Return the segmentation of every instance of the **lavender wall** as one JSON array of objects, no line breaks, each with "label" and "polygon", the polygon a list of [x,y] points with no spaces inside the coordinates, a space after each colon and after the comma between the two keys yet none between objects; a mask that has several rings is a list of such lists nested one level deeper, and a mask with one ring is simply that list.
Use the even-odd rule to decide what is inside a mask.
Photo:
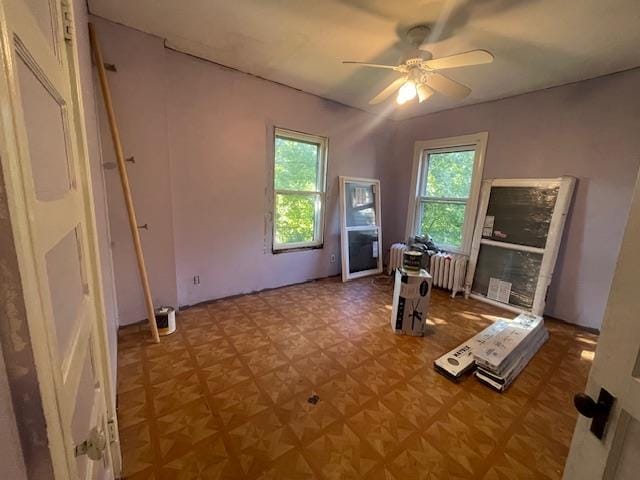
[{"label": "lavender wall", "polygon": [[[340,273],[340,257],[338,199],[338,176],[380,177],[379,163],[384,158],[389,136],[388,130],[372,115],[177,53],[167,51],[169,140],[173,187],[178,294],[181,303],[188,303],[289,284]],[[325,248],[311,251],[271,254],[265,235],[265,218],[269,209],[266,187],[270,184],[271,137],[273,125],[329,137]],[[193,275],[200,275],[201,285],[193,285]],[[331,254],[336,255],[336,263],[330,263]]]},{"label": "lavender wall", "polygon": [[[92,16],[91,21],[95,23],[106,62],[116,64],[117,72],[109,72],[108,76],[125,156],[134,158],[136,163],[126,163],[139,225],[147,225],[149,229],[141,229],[140,233],[153,297],[154,305],[177,305],[176,274],[173,234],[172,207],[167,134],[167,120],[165,104],[165,53],[162,40]],[[103,162],[112,167],[104,170],[108,200],[112,251],[120,325],[146,319],[145,308],[119,175],[115,165],[116,160],[103,102],[99,93],[98,102],[100,133],[102,140]]]},{"label": "lavender wall", "polygon": [[393,142],[394,150],[383,174],[387,194],[383,209],[385,221],[385,244],[404,239],[406,213],[414,142],[481,131],[489,131],[484,178],[552,177],[570,175],[579,178],[547,304],[547,313],[570,322],[596,328],[600,326],[626,220],[633,187],[640,162],[640,108],[640,68],[630,71],[493,102],[461,108],[399,122],[396,126]]},{"label": "lavender wall", "polygon": [[[294,283],[340,273],[338,197],[338,175],[379,177],[388,149],[391,131],[383,120],[367,113],[165,49],[161,39],[100,19],[95,19],[107,62],[117,64],[118,73],[109,75],[126,153],[136,157],[136,164],[128,167],[140,223],[149,223],[150,231],[143,231],[143,244],[156,303],[185,305],[220,297]],[[267,193],[271,141],[268,135],[274,125],[329,137],[325,249],[272,255],[265,234],[265,220],[268,210]],[[139,321],[144,315],[122,198],[115,171],[109,171],[107,179],[120,320],[121,324]],[[111,146],[104,141],[105,162],[112,158]],[[193,275],[200,275],[200,285],[193,285]],[[103,117],[102,137],[108,138]],[[336,255],[335,263],[329,262],[332,254]]]},{"label": "lavender wall", "polygon": [[[640,158],[638,89],[640,69],[489,103],[480,104],[398,122],[392,122],[288,88],[165,49],[161,39],[96,18],[107,61],[117,65],[119,73],[109,74],[126,152],[137,159],[129,170],[140,223],[149,223],[150,231],[143,231],[143,241],[156,303],[184,305],[219,297],[298,282],[339,273],[339,237],[337,199],[337,175],[373,176],[382,179],[384,244],[404,239],[408,187],[414,142],[481,131],[490,132],[484,177],[552,177],[570,174],[580,179],[548,301],[547,313],[566,320],[595,328],[600,326]],[[330,137],[325,249],[272,255],[265,237],[270,130],[275,125]],[[111,170],[106,174],[121,324],[143,319],[145,315],[116,170]],[[112,161],[111,143],[105,142],[105,161]],[[200,275],[201,285],[193,285],[193,275]],[[109,137],[102,118],[102,138]],[[336,253],[336,264],[328,261]]]}]

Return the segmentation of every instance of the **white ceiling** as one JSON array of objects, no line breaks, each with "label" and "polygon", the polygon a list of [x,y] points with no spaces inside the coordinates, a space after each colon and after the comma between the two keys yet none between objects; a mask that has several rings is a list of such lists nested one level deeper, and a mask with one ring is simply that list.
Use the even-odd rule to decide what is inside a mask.
[{"label": "white ceiling", "polygon": [[[164,38],[170,47],[323,97],[373,112],[390,112],[399,119],[514,95],[640,66],[640,0],[192,0],[188,2],[171,0],[88,0],[92,13]],[[435,25],[428,49],[435,58],[478,48],[491,51],[496,57],[493,64],[450,70],[446,74],[474,89],[471,96],[460,103],[437,94],[421,105],[396,106],[392,99],[374,108],[367,102],[398,74],[390,71],[343,65],[342,59],[395,64],[407,53],[407,47],[400,39],[408,27],[420,23]]]}]

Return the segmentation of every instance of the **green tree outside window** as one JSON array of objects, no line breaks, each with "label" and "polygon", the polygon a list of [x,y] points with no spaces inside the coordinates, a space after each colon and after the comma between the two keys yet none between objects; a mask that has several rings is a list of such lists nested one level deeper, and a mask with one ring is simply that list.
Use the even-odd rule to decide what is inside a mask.
[{"label": "green tree outside window", "polygon": [[428,153],[424,165],[425,171],[420,195],[419,226],[419,234],[431,236],[436,244],[440,246],[461,247],[466,207],[470,193],[475,154],[475,150],[465,150],[452,152]]},{"label": "green tree outside window", "polygon": [[275,137],[274,187],[275,191],[274,238],[276,244],[285,246],[289,244],[296,245],[317,242],[321,228],[322,194],[324,186],[324,172],[322,144],[281,136]]}]

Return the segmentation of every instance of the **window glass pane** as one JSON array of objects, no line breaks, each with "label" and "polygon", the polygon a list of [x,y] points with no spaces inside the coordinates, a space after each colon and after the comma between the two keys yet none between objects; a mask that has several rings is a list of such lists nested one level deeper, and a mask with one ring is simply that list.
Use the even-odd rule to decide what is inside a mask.
[{"label": "window glass pane", "polygon": [[275,142],[275,168],[274,177],[275,189],[280,190],[313,191],[319,191],[318,184],[318,179],[319,145],[291,139],[280,137],[276,137]]},{"label": "window glass pane", "polygon": [[544,248],[546,243],[551,220],[558,194],[560,188],[516,187],[494,187],[491,190],[486,217],[491,227],[483,230],[483,237],[498,241]]},{"label": "window glass pane", "polygon": [[279,244],[310,242],[315,241],[315,235],[316,209],[320,209],[320,200],[318,195],[314,194],[276,194],[275,225],[275,242]]},{"label": "window glass pane", "polygon": [[428,153],[428,167],[424,189],[424,196],[433,197],[460,198],[469,198],[474,162],[475,150],[440,153]]},{"label": "window glass pane", "polygon": [[431,236],[436,245],[444,245],[458,247],[462,245],[462,237],[465,215],[465,209],[466,205],[463,203],[446,203],[425,201],[420,204],[421,212],[419,232],[422,236],[427,234]]},{"label": "window glass pane", "polygon": [[375,225],[375,194],[373,185],[367,184],[349,182],[345,182],[346,222],[346,227]]},{"label": "window glass pane", "polygon": [[378,244],[378,232],[376,228],[372,230],[366,230],[348,231],[349,272],[352,273],[371,270],[378,268],[379,245]]},{"label": "window glass pane", "polygon": [[509,304],[526,308],[532,308],[539,274],[542,261],[542,254],[520,251],[489,245],[481,245],[478,256],[476,269],[473,281],[472,292],[485,296],[489,296],[489,285],[492,279],[506,283],[509,290]]}]

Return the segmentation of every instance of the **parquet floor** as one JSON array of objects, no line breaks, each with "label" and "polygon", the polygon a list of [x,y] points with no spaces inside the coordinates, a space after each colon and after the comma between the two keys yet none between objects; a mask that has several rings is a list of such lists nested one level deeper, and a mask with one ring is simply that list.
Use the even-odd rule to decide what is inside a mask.
[{"label": "parquet floor", "polygon": [[[335,278],[219,301],[185,310],[178,316],[178,331],[154,346],[140,325],[120,330],[118,369],[118,414],[126,479],[408,479],[560,479],[576,418],[571,396],[584,388],[597,337],[561,322],[548,320],[549,340],[507,392],[499,395],[470,376],[457,385],[437,374],[432,367],[433,360],[488,325],[498,315],[513,315],[474,300],[450,299],[445,292],[434,290],[429,315],[434,332],[423,338],[396,336],[389,329],[391,286],[374,285],[370,278],[343,284]],[[307,401],[312,394],[320,397],[316,404]]]}]

